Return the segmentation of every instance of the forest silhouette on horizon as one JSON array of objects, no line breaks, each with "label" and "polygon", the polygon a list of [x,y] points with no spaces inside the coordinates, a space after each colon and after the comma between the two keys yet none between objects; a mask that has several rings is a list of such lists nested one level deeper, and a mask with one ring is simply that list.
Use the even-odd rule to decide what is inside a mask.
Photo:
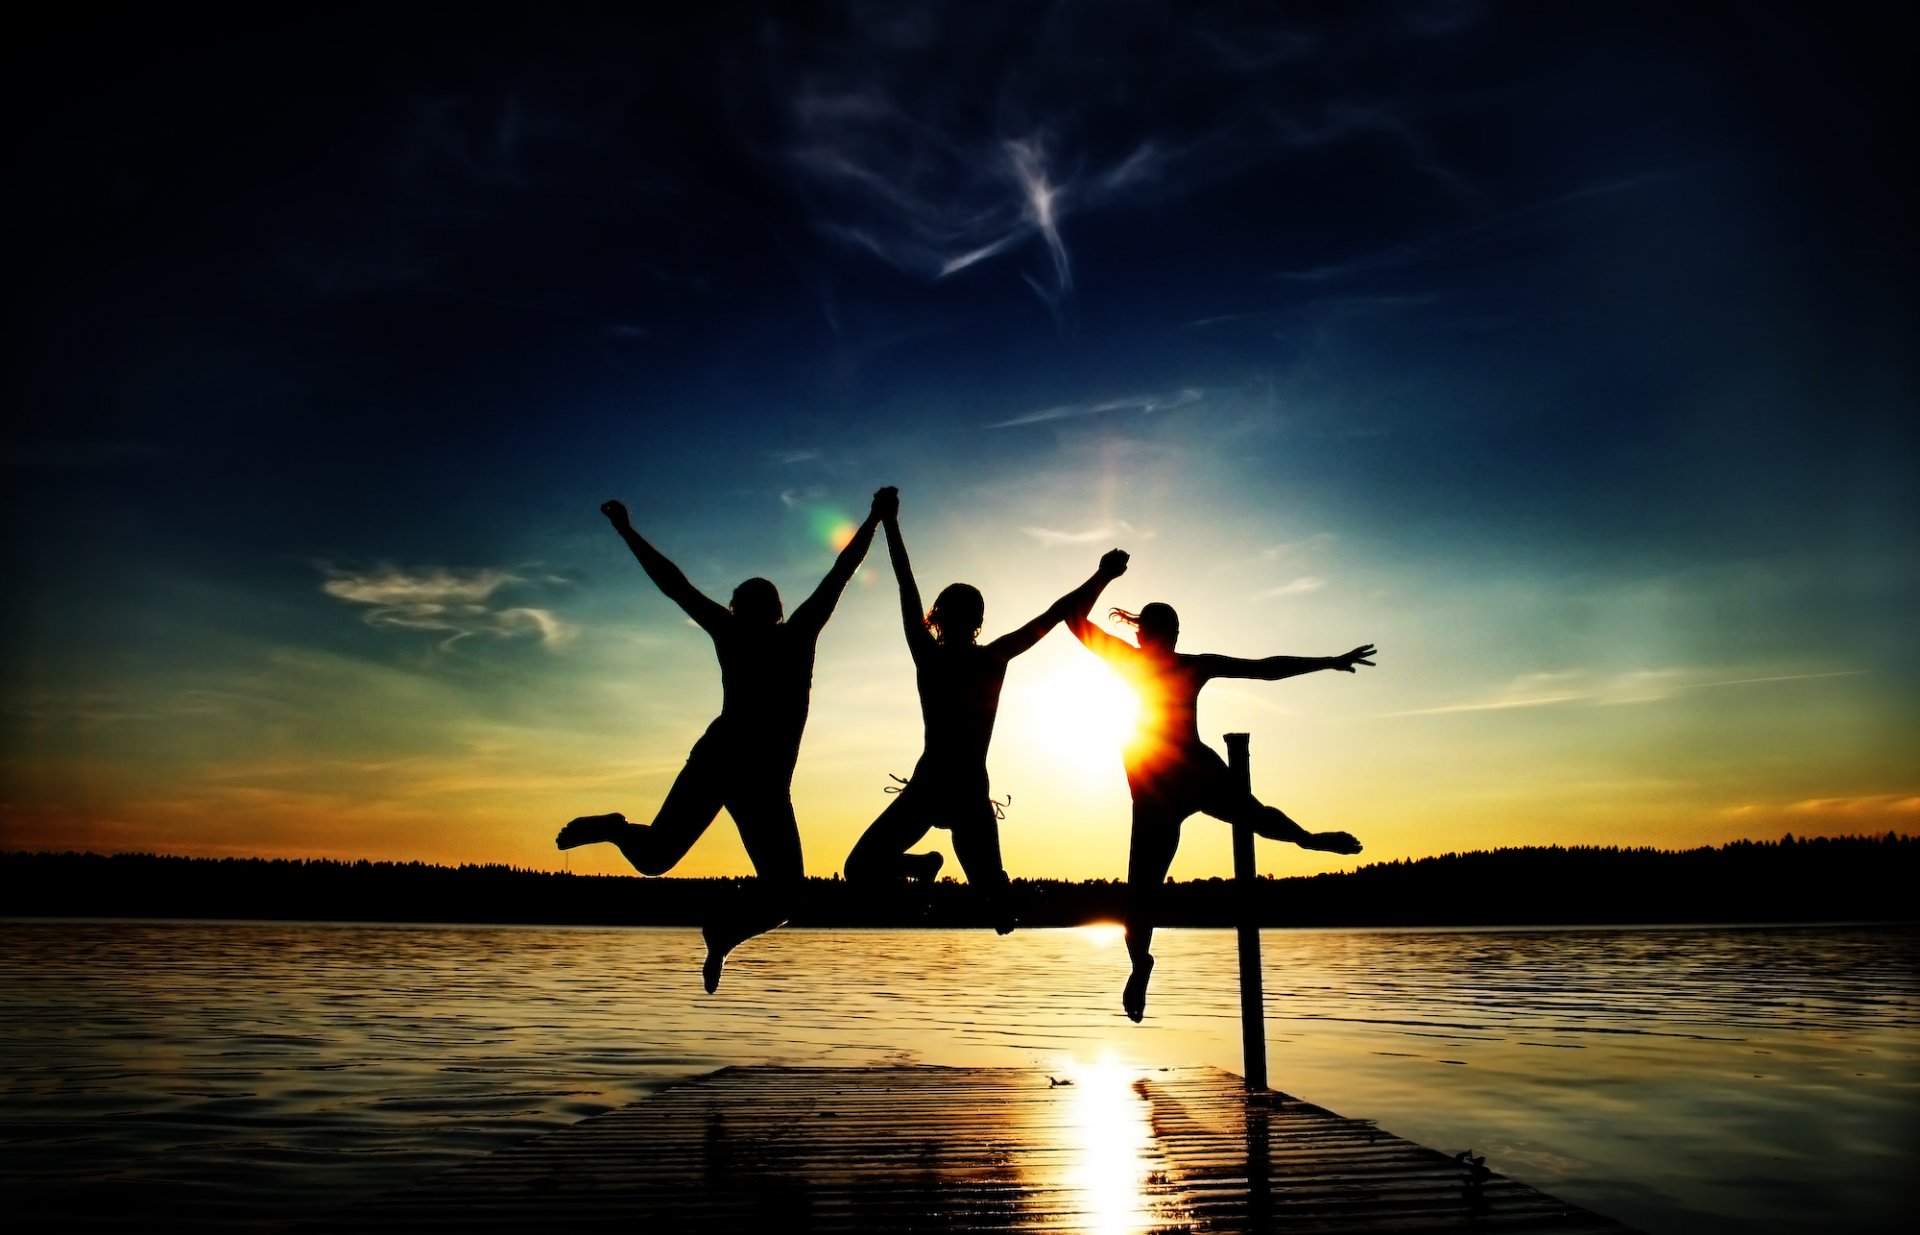
[{"label": "forest silhouette on horizon", "polygon": [[[1372,863],[1347,872],[1257,879],[1253,886],[1257,921],[1264,926],[1421,926],[1730,923],[1912,920],[1911,890],[1920,874],[1920,836],[1884,835],[1745,840],[1689,850],[1603,847],[1517,847]],[[653,878],[562,873],[495,865],[436,866],[428,863],[17,852],[0,854],[0,891],[10,917],[116,917],[493,924],[694,925],[717,898],[737,892],[747,878]],[[876,896],[835,876],[807,878],[791,925],[825,927],[985,927],[980,906],[951,878]],[[1013,879],[1009,891],[1023,928],[1060,927],[1119,921],[1125,906],[1124,880]],[[1170,880],[1164,890],[1166,926],[1234,925],[1240,903],[1229,879]]]}]

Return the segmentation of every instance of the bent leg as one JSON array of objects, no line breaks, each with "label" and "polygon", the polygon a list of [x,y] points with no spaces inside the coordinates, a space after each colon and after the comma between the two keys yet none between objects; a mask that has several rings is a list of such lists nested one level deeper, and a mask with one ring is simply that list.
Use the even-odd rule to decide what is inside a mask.
[{"label": "bent leg", "polygon": [[620,812],[576,818],[563,828],[555,842],[563,850],[589,843],[613,843],[639,873],[652,876],[665,874],[687,853],[717,815],[722,803],[720,758],[703,741],[697,744],[671,787],[651,825],[631,824]]},{"label": "bent leg", "polygon": [[923,797],[909,787],[896,796],[861,836],[843,864],[843,874],[850,883],[877,884],[915,878],[930,881],[944,861],[940,853],[911,854],[907,852],[925,836],[931,826]]},{"label": "bent leg", "polygon": [[1181,822],[1191,811],[1164,802],[1135,799],[1133,811],[1129,858],[1126,921],[1126,944],[1133,968],[1123,994],[1123,1006],[1129,1018],[1138,1023],[1143,1018],[1147,988],[1154,962],[1150,949],[1162,887],[1178,847]]}]

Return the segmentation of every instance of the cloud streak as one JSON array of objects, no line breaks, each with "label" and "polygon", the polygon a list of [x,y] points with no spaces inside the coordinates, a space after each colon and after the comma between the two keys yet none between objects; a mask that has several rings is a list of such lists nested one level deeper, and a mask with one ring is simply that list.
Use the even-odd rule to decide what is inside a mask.
[{"label": "cloud streak", "polygon": [[1260,552],[1261,559],[1268,561],[1293,560],[1323,551],[1333,545],[1338,539],[1333,533],[1318,532],[1296,540],[1276,543],[1265,547]]},{"label": "cloud streak", "polygon": [[1088,529],[1072,532],[1033,526],[1024,527],[1022,531],[1045,547],[1083,546],[1096,543],[1110,544],[1120,540],[1140,540],[1153,538],[1151,532],[1143,533],[1125,520],[1117,520],[1110,523],[1104,523]]},{"label": "cloud streak", "polygon": [[1284,584],[1262,590],[1253,594],[1253,599],[1270,599],[1309,594],[1326,588],[1326,580],[1317,576],[1301,576]]},{"label": "cloud streak", "polygon": [[1116,413],[1150,414],[1188,406],[1202,401],[1205,396],[1203,389],[1185,388],[1170,395],[1139,395],[1086,403],[1060,405],[1042,409],[988,424],[987,429],[999,429]]},{"label": "cloud streak", "polygon": [[[1221,12],[1196,14],[1168,5],[1052,9],[1044,16],[956,21],[940,6],[892,5],[887,20],[864,11],[827,40],[779,39],[780,59],[762,66],[762,75],[787,79],[786,140],[770,151],[803,194],[815,230],[906,273],[934,282],[1022,252],[1040,257],[1018,273],[1063,325],[1076,282],[1065,230],[1073,217],[1170,201],[1259,166],[1319,152],[1347,141],[1387,141],[1402,151],[1408,168],[1462,201],[1478,196],[1464,178],[1443,163],[1420,121],[1421,109],[1384,89],[1347,88],[1305,99],[1281,64],[1320,70],[1330,80],[1348,80],[1350,45]],[[1406,13],[1388,35],[1423,40],[1473,25],[1472,15],[1434,25]],[[956,83],[955,63],[992,67]]]},{"label": "cloud streak", "polygon": [[1760,815],[1787,815],[1804,817],[1819,821],[1841,822],[1852,826],[1910,822],[1913,817],[1920,816],[1920,796],[1895,793],[1878,793],[1802,799],[1788,802],[1747,802],[1725,808],[1720,814],[1731,819],[1744,820]]},{"label": "cloud streak", "polygon": [[[1537,224],[1593,201],[1635,191],[1670,178],[1671,173],[1651,173],[1591,184],[1539,201],[1527,203],[1494,212],[1419,240],[1405,242],[1319,266],[1275,272],[1273,278],[1286,282],[1304,284],[1340,284],[1360,276],[1417,266],[1494,242],[1522,227]],[[1420,302],[1421,297],[1376,297],[1373,302],[1390,306]]]},{"label": "cloud streak", "polygon": [[1482,700],[1388,713],[1392,716],[1419,716],[1498,711],[1581,703],[1605,706],[1657,702],[1687,691],[1736,686],[1770,684],[1863,675],[1867,670],[1848,670],[1699,680],[1697,671],[1669,669],[1635,671],[1602,677],[1582,671],[1529,674],[1513,680],[1496,696]]},{"label": "cloud streak", "polygon": [[549,609],[521,604],[501,604],[500,594],[556,580],[533,580],[496,567],[465,571],[435,566],[410,570],[388,565],[357,573],[322,565],[324,594],[363,608],[363,621],[378,629],[421,631],[447,636],[439,644],[444,649],[463,639],[484,635],[498,639],[532,636],[550,650],[566,644],[579,632],[577,627],[559,618]]}]

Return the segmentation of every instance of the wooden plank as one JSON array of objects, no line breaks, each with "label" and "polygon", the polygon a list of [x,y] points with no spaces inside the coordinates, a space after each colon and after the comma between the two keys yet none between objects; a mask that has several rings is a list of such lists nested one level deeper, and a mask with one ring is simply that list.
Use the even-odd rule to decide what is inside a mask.
[{"label": "wooden plank", "polygon": [[726,1069],[441,1174],[413,1188],[347,1211],[310,1229],[367,1231],[744,1232],[992,1231],[1137,1233],[1446,1231],[1616,1233],[1626,1228],[1493,1173],[1475,1179],[1450,1157],[1281,1094],[1249,1097],[1240,1078],[1216,1069],[1084,1068],[1066,1077],[1024,1068],[963,1069],[915,1066],[859,1069],[747,1067]]}]

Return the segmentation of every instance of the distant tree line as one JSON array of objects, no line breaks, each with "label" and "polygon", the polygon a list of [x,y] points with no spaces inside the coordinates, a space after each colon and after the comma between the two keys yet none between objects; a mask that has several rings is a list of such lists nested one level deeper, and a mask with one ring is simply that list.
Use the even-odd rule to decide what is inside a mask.
[{"label": "distant tree line", "polygon": [[[1749,841],[1683,851],[1578,846],[1508,848],[1371,864],[1349,872],[1256,880],[1249,890],[1257,920],[1267,926],[1479,925],[1902,920],[1913,918],[1912,890],[1920,873],[1920,837],[1888,835]],[[718,898],[739,894],[747,880],[581,875],[490,865],[439,866],[414,862],[186,858],[148,854],[0,853],[0,912],[10,916],[122,917],[621,925],[689,925],[702,921]],[[875,893],[835,879],[810,879],[793,924],[841,927],[981,926],[978,903],[964,884],[953,881]],[[1126,898],[1123,881],[1014,880],[1019,919],[1028,926],[1068,926],[1120,919]],[[1169,881],[1161,923],[1192,926],[1232,926],[1244,901],[1232,880]]]}]

